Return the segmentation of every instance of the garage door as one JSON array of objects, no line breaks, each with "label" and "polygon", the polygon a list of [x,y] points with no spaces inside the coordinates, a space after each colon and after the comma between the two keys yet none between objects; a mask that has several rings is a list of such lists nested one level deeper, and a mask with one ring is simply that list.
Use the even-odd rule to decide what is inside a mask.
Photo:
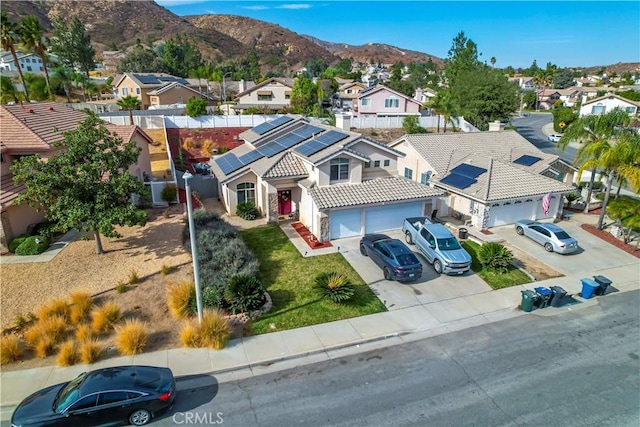
[{"label": "garage door", "polygon": [[348,210],[331,211],[329,220],[330,226],[330,239],[335,239],[340,238],[357,236],[361,235],[361,209],[350,209]]},{"label": "garage door", "polygon": [[534,219],[535,211],[535,202],[524,202],[522,203],[517,203],[492,207],[489,212],[489,220],[487,223],[487,228],[515,223],[516,222],[521,219]]},{"label": "garage door", "polygon": [[398,229],[402,228],[403,222],[406,217],[411,217],[422,216],[423,210],[423,202],[408,203],[388,205],[368,208],[365,211],[365,233],[372,233]]}]

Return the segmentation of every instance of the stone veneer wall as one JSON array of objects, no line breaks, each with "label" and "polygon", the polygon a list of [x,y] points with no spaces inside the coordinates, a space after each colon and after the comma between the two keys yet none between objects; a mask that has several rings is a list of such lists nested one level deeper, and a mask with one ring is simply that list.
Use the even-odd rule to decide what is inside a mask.
[{"label": "stone veneer wall", "polygon": [[330,240],[330,236],[329,217],[327,214],[323,213],[321,214],[320,223],[320,232],[319,241],[322,242],[326,242]]},{"label": "stone veneer wall", "polygon": [[277,193],[268,193],[268,209],[267,218],[270,223],[279,223],[278,206],[278,197]]}]

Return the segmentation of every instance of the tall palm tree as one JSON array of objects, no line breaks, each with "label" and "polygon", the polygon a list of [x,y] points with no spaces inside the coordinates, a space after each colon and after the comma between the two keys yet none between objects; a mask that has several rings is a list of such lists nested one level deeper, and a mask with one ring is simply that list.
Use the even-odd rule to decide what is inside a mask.
[{"label": "tall palm tree", "polygon": [[141,104],[140,100],[136,97],[132,95],[128,95],[123,97],[117,101],[117,105],[121,108],[129,111],[130,123],[132,126],[134,123],[132,110],[136,109],[134,110],[140,109]]},{"label": "tall palm tree", "polygon": [[52,94],[51,90],[46,51],[48,41],[44,34],[40,21],[35,16],[27,16],[21,20],[21,36],[22,42],[27,49],[33,52],[42,59],[47,88],[50,95]]},{"label": "tall palm tree", "polygon": [[65,65],[60,65],[52,70],[52,81],[59,83],[63,87],[68,103],[71,103],[71,95],[72,73]]},{"label": "tall palm tree", "polygon": [[0,103],[5,104],[11,102],[19,102],[20,100],[21,93],[18,92],[11,78],[7,76],[2,76],[0,79]]},{"label": "tall palm tree", "polygon": [[86,100],[86,87],[87,83],[89,80],[87,76],[83,73],[72,72],[70,76],[71,80],[76,88],[82,87],[83,101],[84,103]]},{"label": "tall palm tree", "polygon": [[[603,115],[588,115],[580,118],[571,123],[565,130],[558,144],[558,149],[563,151],[568,146],[569,142],[577,142],[581,144],[579,149],[576,152],[576,156],[574,160],[574,165],[578,165],[586,160],[599,157],[604,146],[600,145],[593,149],[585,150],[590,145],[603,142],[610,142],[619,133],[620,127],[626,125],[629,121],[629,115],[621,109],[615,109],[608,113]],[[589,203],[591,199],[593,186],[598,165],[589,162],[591,175],[589,183],[584,213],[588,213]],[[587,170],[583,166],[582,171]]]},{"label": "tall palm tree", "polygon": [[[202,65],[201,65],[197,67],[197,68],[189,70],[188,75],[189,73],[189,77],[196,78],[198,79],[198,83],[199,91],[200,95],[202,95],[202,88],[201,79],[208,79],[208,77],[211,73],[209,67]],[[208,80],[207,83],[208,85]]]},{"label": "tall palm tree", "polygon": [[29,100],[29,95],[27,86],[16,54],[15,45],[19,40],[19,36],[20,28],[18,24],[9,20],[8,14],[6,12],[2,12],[0,16],[1,45],[4,50],[11,52],[16,68],[17,69],[23,86],[26,100]]},{"label": "tall palm tree", "polygon": [[[456,112],[456,107],[454,102],[449,91],[447,90],[440,90],[434,99],[433,104],[438,114],[443,116],[445,120],[444,123],[444,133],[446,133],[447,125],[451,120],[451,116],[455,116]],[[439,119],[438,121],[438,133],[439,131]],[[454,129],[455,131],[455,124]]]}]

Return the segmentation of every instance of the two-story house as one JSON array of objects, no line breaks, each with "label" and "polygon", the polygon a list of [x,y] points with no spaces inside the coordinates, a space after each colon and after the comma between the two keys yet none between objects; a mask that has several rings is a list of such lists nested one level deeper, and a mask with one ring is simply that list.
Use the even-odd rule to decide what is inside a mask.
[{"label": "two-story house", "polygon": [[[1,220],[0,233],[0,252],[5,253],[11,240],[18,235],[26,233],[30,226],[42,221],[44,215],[25,204],[15,204],[14,202],[18,195],[26,189],[23,183],[14,183],[10,167],[15,160],[21,157],[37,154],[46,159],[64,149],[63,147],[54,147],[53,143],[63,139],[63,132],[76,129],[79,122],[86,119],[86,113],[73,109],[66,105],[53,102],[6,105],[0,106],[0,122],[2,122],[2,132],[0,136],[1,167],[0,172],[0,216]],[[137,163],[128,170],[142,181],[145,174],[151,175],[149,145],[154,141],[136,126],[121,126],[106,124],[107,129],[121,137],[126,143],[134,139],[141,150]]]},{"label": "two-story house", "polygon": [[238,113],[242,113],[242,111],[251,108],[261,109],[266,111],[277,112],[290,107],[291,92],[293,86],[294,80],[289,78],[270,78],[239,93],[235,99],[237,103],[231,107]]},{"label": "two-story house", "polygon": [[536,85],[535,85],[533,77],[517,76],[519,77],[509,77],[508,80],[513,83],[514,83],[521,89],[527,91],[531,91],[536,89]]},{"label": "two-story house", "polygon": [[362,90],[363,92],[367,87],[366,83],[352,81],[339,86],[339,104],[340,108],[345,109],[350,109]]},{"label": "two-story house", "polygon": [[[170,99],[180,99],[185,101],[194,96],[200,96],[196,85],[191,84],[187,79],[182,78],[163,73],[124,73],[115,76],[112,84],[113,86],[114,97],[116,100],[126,96],[134,96],[140,99],[141,109],[147,109],[152,105],[169,105],[176,102],[169,102]],[[162,88],[168,87],[173,83],[180,83],[170,87],[170,91],[162,92]]]},{"label": "two-story house", "polygon": [[579,115],[581,117],[594,114],[606,114],[617,108],[619,108],[625,111],[632,116],[637,115],[640,110],[640,103],[619,96],[614,94],[607,94],[607,95],[589,100],[583,103],[580,108]]},{"label": "two-story house", "polygon": [[393,116],[418,115],[420,114],[421,103],[415,99],[382,85],[376,85],[361,91],[354,106],[354,115],[386,117]]},{"label": "two-story house", "polygon": [[417,88],[415,93],[414,95],[414,99],[415,99],[421,103],[421,105],[425,105],[437,95],[436,91],[431,88],[426,87],[424,88]]},{"label": "two-story house", "polygon": [[252,202],[272,223],[282,218],[297,218],[321,241],[402,228],[404,217],[424,215],[426,203],[431,204],[442,192],[397,175],[398,159],[404,156],[401,152],[352,132],[317,123],[311,123],[302,117],[282,116],[275,120],[261,124],[240,134],[245,144],[211,161],[211,169],[218,181],[218,194],[228,213],[234,216],[238,203]]},{"label": "two-story house", "polygon": [[[44,66],[42,58],[32,53],[27,53],[16,51],[16,55],[18,59],[18,64],[23,73],[44,74]],[[7,51],[0,51],[0,71],[15,71],[17,74],[17,68],[12,54]],[[53,54],[48,54],[47,68],[50,73],[51,69],[51,63],[58,63],[58,57]]]}]

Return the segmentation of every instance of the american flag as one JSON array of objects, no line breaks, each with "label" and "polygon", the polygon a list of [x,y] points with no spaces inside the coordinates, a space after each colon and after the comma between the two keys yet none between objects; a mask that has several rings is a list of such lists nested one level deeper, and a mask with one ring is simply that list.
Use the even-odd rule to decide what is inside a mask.
[{"label": "american flag", "polygon": [[542,207],[545,215],[548,215],[550,208],[552,196],[552,192],[549,192],[543,197],[542,202]]}]

